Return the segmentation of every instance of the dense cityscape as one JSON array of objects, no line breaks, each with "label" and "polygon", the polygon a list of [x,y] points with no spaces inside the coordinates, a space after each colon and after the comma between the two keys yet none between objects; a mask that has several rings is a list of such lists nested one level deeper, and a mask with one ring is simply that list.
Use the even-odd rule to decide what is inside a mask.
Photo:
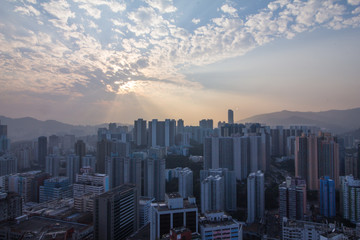
[{"label": "dense cityscape", "polygon": [[360,240],[360,0],[44,0],[0,0],[0,240],[218,240]]},{"label": "dense cityscape", "polygon": [[199,126],[187,126],[182,119],[151,120],[137,119],[132,126],[110,123],[107,128],[99,128],[96,134],[87,136],[61,135],[40,136],[35,140],[12,142],[8,137],[7,124],[0,125],[0,210],[0,239],[358,239],[360,229],[360,186],[359,173],[360,153],[359,140],[350,135],[337,136],[311,125],[276,126],[272,127],[257,123],[235,123],[233,110],[228,110],[228,121],[219,122],[215,128],[212,119],[199,120]]}]

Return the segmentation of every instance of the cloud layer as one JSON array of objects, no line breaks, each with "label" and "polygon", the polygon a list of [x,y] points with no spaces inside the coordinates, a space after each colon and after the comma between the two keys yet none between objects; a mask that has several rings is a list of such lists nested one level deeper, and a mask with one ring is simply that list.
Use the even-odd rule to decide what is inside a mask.
[{"label": "cloud layer", "polygon": [[277,0],[269,2],[266,7],[258,9],[256,13],[248,13],[234,1],[225,1],[216,5],[207,6],[207,1],[201,1],[202,10],[206,6],[213,9],[208,16],[200,15],[191,16],[186,7],[177,4],[173,0],[139,1],[68,0],[32,1],[22,1],[2,0],[2,8],[0,12],[0,92],[26,92],[68,96],[80,98],[87,94],[92,89],[97,89],[98,93],[122,95],[131,94],[142,96],[152,96],[166,93],[171,94],[191,94],[204,88],[201,83],[186,78],[182,71],[194,66],[203,66],[246,54],[251,50],[275,40],[284,38],[291,39],[299,33],[313,31],[320,28],[337,30],[345,28],[358,28],[360,23],[360,1],[312,0],[305,1],[293,0]]}]

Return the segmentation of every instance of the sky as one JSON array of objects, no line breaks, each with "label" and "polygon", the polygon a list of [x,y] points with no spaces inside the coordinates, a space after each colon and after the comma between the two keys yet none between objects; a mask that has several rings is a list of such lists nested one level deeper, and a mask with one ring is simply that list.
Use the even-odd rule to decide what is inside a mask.
[{"label": "sky", "polygon": [[86,0],[0,0],[0,114],[9,117],[34,117],[41,120],[51,119],[73,124],[94,124],[107,122],[132,123],[136,119],[184,119],[185,124],[198,124],[198,120],[210,118],[215,121],[227,121],[227,109],[233,109],[235,121],[258,114],[284,110],[305,111],[323,111],[333,109],[346,109],[360,107],[360,0],[277,0],[273,1],[255,0],[128,0],[124,1]]}]

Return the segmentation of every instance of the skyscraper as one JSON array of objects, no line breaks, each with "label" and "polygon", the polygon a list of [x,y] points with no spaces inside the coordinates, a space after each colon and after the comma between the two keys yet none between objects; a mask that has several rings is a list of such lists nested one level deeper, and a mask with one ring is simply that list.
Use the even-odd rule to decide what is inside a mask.
[{"label": "skyscraper", "polygon": [[247,221],[248,223],[252,223],[256,220],[260,220],[264,217],[265,203],[264,179],[264,174],[260,171],[259,171],[255,173],[250,173],[247,180],[247,208],[248,212]]},{"label": "skyscraper", "polygon": [[306,212],[306,184],[304,180],[298,178],[292,179],[291,177],[287,177],[285,182],[279,185],[279,214],[281,222],[284,216],[290,219],[294,219],[303,220]]},{"label": "skyscraper", "polygon": [[203,180],[201,182],[201,211],[202,213],[214,211],[224,211],[225,209],[224,199],[225,195],[224,191],[225,187],[224,186],[224,177],[222,177],[218,175],[214,176],[210,175]]},{"label": "skyscraper", "polygon": [[110,157],[106,157],[106,168],[105,172],[109,177],[109,186],[110,188],[114,188],[120,185],[124,184],[124,164],[125,158],[123,157],[117,157],[114,156]]},{"label": "skyscraper", "polygon": [[103,194],[96,196],[94,207],[94,238],[100,240],[125,239],[138,229],[138,200],[135,186],[128,184],[123,184]]},{"label": "skyscraper", "polygon": [[149,158],[144,160],[144,196],[148,197],[155,198],[156,201],[163,201],[165,197],[165,159],[155,159]]},{"label": "skyscraper", "polygon": [[10,154],[6,154],[1,156],[0,157],[0,176],[3,176],[15,173],[17,173],[17,159],[14,155]]},{"label": "skyscraper", "polygon": [[326,217],[335,217],[336,213],[335,194],[335,182],[327,176],[320,178],[320,189],[319,193],[320,195],[320,214]]},{"label": "skyscraper", "polygon": [[179,171],[179,173],[178,186],[179,184],[179,194],[184,198],[186,198],[190,196],[193,196],[193,173],[189,168],[185,168]]},{"label": "skyscraper", "polygon": [[81,168],[83,165],[82,160],[83,162],[83,158],[86,154],[86,145],[84,141],[82,140],[78,140],[74,145],[75,155],[79,156],[79,167]]},{"label": "skyscraper", "polygon": [[61,156],[55,154],[51,154],[47,156],[46,157],[46,167],[45,172],[49,173],[52,177],[56,177],[60,175],[59,174],[60,163],[64,158],[65,157]]},{"label": "skyscraper", "polygon": [[174,146],[175,144],[176,125],[176,121],[174,119],[170,120],[171,119],[166,119],[165,122],[165,147],[167,147]]},{"label": "skyscraper", "polygon": [[[234,171],[229,171],[228,169],[224,168],[220,168],[218,169],[201,170],[200,173],[200,182],[202,183],[207,177],[212,176],[214,177],[219,176],[223,179],[221,180],[219,179],[215,181],[223,181],[223,189],[221,190],[216,189],[216,191],[211,190],[212,193],[222,199],[223,199],[224,203],[223,202],[224,210],[228,211],[232,211],[236,210],[237,195],[236,192],[236,175]],[[212,186],[207,183],[203,185],[200,186],[204,187],[208,187]],[[216,195],[221,193],[221,196]],[[208,195],[204,195],[205,198]],[[212,180],[210,182],[214,180],[212,178]],[[212,201],[216,201],[218,200],[214,200]]]},{"label": "skyscraper", "polygon": [[10,141],[7,136],[7,125],[1,125],[1,120],[0,123],[0,153],[4,153],[10,150]]},{"label": "skyscraper", "polygon": [[40,166],[40,167],[45,168],[46,163],[46,159],[45,161],[48,152],[47,149],[47,137],[43,136],[42,136],[38,138],[38,162]]},{"label": "skyscraper", "polygon": [[139,119],[134,121],[134,141],[136,146],[146,146],[147,144],[146,126],[147,121],[139,118]]},{"label": "skyscraper", "polygon": [[66,158],[66,175],[69,179],[70,184],[73,184],[76,178],[76,173],[77,175],[80,171],[80,160],[79,156],[73,154],[69,154]]},{"label": "skyscraper", "polygon": [[229,109],[228,112],[228,122],[229,124],[233,124],[234,122],[234,117],[233,110]]},{"label": "skyscraper", "polygon": [[341,179],[340,200],[341,213],[344,219],[350,220],[351,222],[356,223],[360,221],[360,213],[359,209],[360,203],[360,180],[356,179],[355,180],[353,176],[350,175],[346,176],[342,176]]}]

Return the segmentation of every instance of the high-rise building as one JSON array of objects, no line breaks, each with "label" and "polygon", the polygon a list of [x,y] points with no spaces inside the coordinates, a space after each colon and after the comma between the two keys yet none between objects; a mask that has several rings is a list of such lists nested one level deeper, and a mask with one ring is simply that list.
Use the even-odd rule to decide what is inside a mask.
[{"label": "high-rise building", "polygon": [[70,186],[69,179],[66,177],[52,177],[54,178],[47,179],[44,181],[44,185],[40,187],[40,203],[52,200],[54,200],[62,198],[69,198],[73,197],[73,189],[71,184]]},{"label": "high-rise building", "polygon": [[0,222],[4,221],[13,220],[17,217],[21,216],[22,214],[22,199],[20,195],[14,192],[4,193],[6,192],[0,192]]},{"label": "high-rise building", "polygon": [[156,199],[152,198],[144,197],[140,197],[139,202],[139,228],[143,227],[144,226],[150,222],[150,218],[151,212],[150,213],[151,207],[151,203]]},{"label": "high-rise building", "polygon": [[123,184],[100,195],[96,196],[94,207],[94,238],[101,240],[124,239],[133,233],[138,229],[138,195],[135,186],[128,184]]},{"label": "high-rise building", "polygon": [[56,135],[53,135],[49,136],[48,153],[51,154],[60,154],[60,148],[61,146],[60,141],[60,137]]},{"label": "high-rise building", "polygon": [[204,169],[227,168],[231,171],[235,171],[238,180],[244,180],[250,172],[256,172],[257,170],[261,170],[265,171],[270,161],[270,136],[264,132],[258,135],[254,134],[247,134],[246,136],[236,137],[217,137],[205,138],[204,145]]},{"label": "high-rise building", "polygon": [[136,146],[146,146],[147,144],[147,138],[146,125],[147,121],[139,118],[139,119],[134,121],[134,141]]},{"label": "high-rise building", "polygon": [[357,153],[357,164],[358,168],[357,169],[357,178],[359,178],[360,180],[360,144],[358,144]]},{"label": "high-rise building", "polygon": [[97,172],[101,173],[105,173],[106,163],[106,158],[115,156],[116,157],[129,157],[130,153],[130,146],[128,142],[124,142],[118,139],[114,139],[110,140],[103,139],[97,143]]},{"label": "high-rise building", "polygon": [[335,182],[327,176],[320,178],[320,189],[319,193],[320,197],[320,214],[326,217],[335,217],[336,213],[335,194]]},{"label": "high-rise building", "polygon": [[201,182],[201,212],[204,213],[214,211],[224,211],[225,209],[224,199],[225,197],[224,177],[222,177],[218,175],[214,176],[210,175],[203,180]]},{"label": "high-rise building", "polygon": [[83,156],[82,159],[82,164],[80,170],[81,168],[90,167],[91,169],[91,171],[95,172],[96,168],[96,157],[92,155],[86,154],[88,155]]},{"label": "high-rise building", "polygon": [[355,180],[353,176],[350,175],[341,177],[340,201],[341,212],[344,219],[346,219],[354,223],[356,223],[360,221],[360,208],[359,210],[360,202],[360,180],[356,179]]},{"label": "high-rise building", "polygon": [[180,134],[184,133],[184,121],[181,119],[180,118],[177,122],[177,129],[176,133],[179,134]]},{"label": "high-rise building", "polygon": [[189,168],[185,168],[179,171],[178,181],[178,185],[179,193],[183,198],[186,198],[190,196],[193,196],[193,173]]},{"label": "high-rise building", "polygon": [[46,173],[39,171],[29,171],[31,172],[20,173],[9,175],[7,179],[8,184],[7,182],[8,191],[18,193],[24,200],[24,202],[39,202],[39,189],[43,184],[45,179],[47,179],[50,177],[48,173]]},{"label": "high-rise building", "polygon": [[107,157],[106,160],[106,169],[105,173],[109,176],[109,187],[112,188],[116,187],[120,185],[124,184],[124,171],[125,173],[124,164],[125,158],[123,157]]},{"label": "high-rise building", "polygon": [[46,165],[45,172],[49,173],[52,177],[56,177],[59,176],[60,162],[64,160],[64,157],[56,154],[51,154],[47,156],[46,157]]},{"label": "high-rise building", "polygon": [[107,157],[111,157],[111,146],[112,148],[111,141],[110,141],[106,139],[103,139],[97,142],[97,155],[96,168],[96,172],[101,173],[105,173],[106,165],[106,159]]},{"label": "high-rise building", "polygon": [[303,220],[306,212],[306,185],[305,180],[300,179],[296,178],[287,177],[285,182],[279,185],[279,215],[281,221],[285,217],[290,219],[294,219]]},{"label": "high-rise building", "polygon": [[248,137],[235,137],[234,139],[233,137],[234,145],[234,170],[236,174],[236,179],[241,180],[246,179],[248,175],[250,172],[250,142]]},{"label": "high-rise building", "polygon": [[14,155],[10,154],[6,154],[1,156],[0,157],[0,176],[3,176],[15,173],[17,173],[17,159]]},{"label": "high-rise building", "polygon": [[171,229],[179,227],[185,227],[191,230],[193,233],[198,232],[198,209],[195,202],[195,198],[189,198],[185,200],[177,193],[170,193],[165,196],[165,202],[156,203],[152,204],[151,216],[150,223],[150,239],[153,240],[158,239],[165,234],[169,234]]},{"label": "high-rise building", "polygon": [[70,184],[73,184],[76,178],[76,174],[80,173],[80,160],[79,156],[72,154],[71,154],[66,157],[66,175],[69,179]]},{"label": "high-rise building", "polygon": [[259,171],[255,173],[250,173],[247,180],[247,206],[248,214],[247,221],[248,223],[252,223],[256,220],[260,220],[264,217],[265,203],[264,179],[264,174],[260,171]]},{"label": "high-rise building", "polygon": [[75,135],[69,134],[67,134],[62,137],[62,142],[61,146],[62,150],[66,153],[74,153],[75,139]]},{"label": "high-rise building", "polygon": [[46,164],[46,157],[48,152],[47,141],[47,137],[43,136],[42,136],[38,138],[38,161],[39,165],[43,168],[45,168]]},{"label": "high-rise building", "polygon": [[165,160],[163,159],[155,159],[149,158],[145,160],[144,161],[144,169],[143,167],[144,175],[144,196],[148,197],[155,198],[156,201],[163,201],[165,197]]},{"label": "high-rise building", "polygon": [[79,165],[80,163],[79,167],[80,169],[83,165],[82,160],[83,162],[83,158],[86,154],[86,145],[84,141],[82,140],[78,140],[74,145],[75,155],[79,156],[79,161],[80,159]]},{"label": "high-rise building", "polygon": [[303,178],[306,180],[308,189],[311,190],[319,190],[319,183],[318,179],[321,177],[328,176],[332,179],[334,179],[336,189],[339,185],[339,174],[340,170],[339,155],[339,144],[337,143],[335,138],[328,133],[323,133],[319,132],[321,133],[317,137],[313,134],[308,135],[308,136],[304,134],[301,136],[296,137],[295,146],[295,176]]},{"label": "high-rise building", "polygon": [[176,127],[176,121],[174,119],[170,120],[171,119],[166,119],[165,122],[165,147],[175,146],[173,145],[175,145]]},{"label": "high-rise building", "polygon": [[99,195],[109,190],[109,178],[106,174],[92,173],[84,173],[82,174],[76,174],[76,180],[74,184],[73,185],[73,193],[74,197],[78,197],[85,194],[90,193],[94,193],[95,195]]},{"label": "high-rise building", "polygon": [[339,187],[339,170],[340,165],[339,158],[339,145],[337,142],[336,138],[335,138],[329,133],[324,133],[319,137],[318,154],[319,158],[318,159],[319,173],[319,177],[323,177],[328,176],[333,180],[335,184],[335,188]]},{"label": "high-rise building", "polygon": [[1,120],[0,123],[0,154],[8,152],[10,149],[10,141],[7,136],[7,125],[1,125]]},{"label": "high-rise building", "polygon": [[[216,195],[216,199],[212,199],[209,204],[214,204],[219,198],[223,201],[222,205],[224,210],[229,211],[235,211],[236,209],[237,196],[236,191],[236,176],[234,171],[230,171],[225,168],[221,168],[217,169],[201,170],[200,173],[200,182],[202,183],[207,177],[212,176],[219,180],[214,181],[214,179],[201,185],[204,189],[202,187],[202,196],[206,198],[208,196],[212,197]],[[214,189],[214,183],[222,185],[223,181],[223,189]],[[210,190],[210,195],[206,192]],[[216,178],[217,175],[221,178]],[[212,192],[215,195],[211,195]],[[208,201],[205,198],[204,201]],[[203,198],[200,200],[203,201]]]},{"label": "high-rise building", "polygon": [[224,212],[209,212],[200,217],[199,224],[201,239],[210,239],[208,240],[217,239],[228,239],[241,240],[243,237],[243,231],[242,226],[240,223]]},{"label": "high-rise building", "polygon": [[229,109],[228,112],[228,122],[229,124],[233,124],[234,122],[234,117],[233,110]]}]

